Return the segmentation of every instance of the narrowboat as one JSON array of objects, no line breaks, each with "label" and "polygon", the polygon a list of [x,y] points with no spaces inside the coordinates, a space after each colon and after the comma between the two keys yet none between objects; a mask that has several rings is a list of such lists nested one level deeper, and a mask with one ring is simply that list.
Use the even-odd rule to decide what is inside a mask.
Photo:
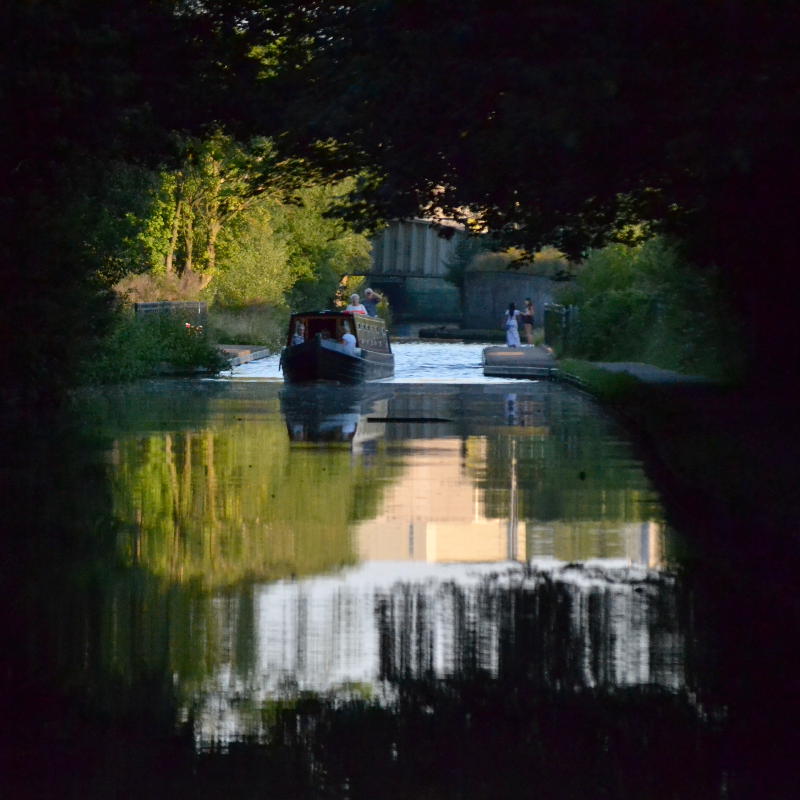
[{"label": "narrowboat", "polygon": [[286,343],[281,353],[280,363],[286,383],[304,383],[316,381],[336,381],[342,383],[355,383],[389,377],[394,374],[394,359],[384,321],[379,318],[343,311],[318,311],[292,314],[290,320]]}]

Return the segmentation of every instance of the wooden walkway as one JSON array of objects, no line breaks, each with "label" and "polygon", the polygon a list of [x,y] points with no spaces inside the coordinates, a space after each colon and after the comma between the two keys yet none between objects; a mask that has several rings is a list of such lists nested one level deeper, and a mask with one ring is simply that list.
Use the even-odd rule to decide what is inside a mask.
[{"label": "wooden walkway", "polygon": [[490,346],[483,349],[483,372],[485,376],[500,377],[537,378],[549,376],[556,367],[556,360],[547,348],[536,346],[532,347],[526,346],[517,347],[497,346]]}]

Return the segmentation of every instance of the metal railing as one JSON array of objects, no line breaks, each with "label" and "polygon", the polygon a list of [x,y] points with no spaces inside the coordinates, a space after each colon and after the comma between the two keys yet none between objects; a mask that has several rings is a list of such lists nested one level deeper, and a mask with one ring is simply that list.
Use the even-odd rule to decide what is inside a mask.
[{"label": "metal railing", "polygon": [[205,325],[207,320],[207,302],[192,302],[160,301],[158,302],[134,303],[134,311],[137,316],[142,316],[152,314],[169,314],[176,317],[180,317],[185,321],[195,325]]},{"label": "metal railing", "polygon": [[556,355],[561,356],[569,354],[571,344],[575,342],[578,336],[579,316],[579,309],[575,306],[566,306],[558,304],[546,304],[544,312],[544,326],[545,344],[552,348]]}]

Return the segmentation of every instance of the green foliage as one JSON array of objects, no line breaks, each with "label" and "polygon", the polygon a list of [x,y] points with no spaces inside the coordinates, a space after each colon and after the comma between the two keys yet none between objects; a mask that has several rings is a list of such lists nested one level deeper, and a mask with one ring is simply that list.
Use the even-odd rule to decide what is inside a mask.
[{"label": "green foliage", "polygon": [[208,325],[213,339],[225,344],[260,345],[268,348],[274,352],[278,352],[285,342],[289,313],[288,308],[262,304],[248,304],[240,306],[224,306],[217,304],[209,308]]},{"label": "green foliage", "polygon": [[621,398],[627,397],[634,393],[639,383],[637,379],[628,373],[624,372],[614,372],[594,366],[590,363],[575,359],[562,359],[559,363],[559,372],[568,377],[577,380],[581,386],[588,389],[594,395],[605,401],[614,402]]},{"label": "green foliage", "polygon": [[136,253],[135,271],[149,270],[153,275],[180,276],[192,272],[207,273],[209,277],[217,272],[219,247],[226,234],[230,237],[241,217],[268,196],[278,196],[294,187],[294,170],[291,164],[277,165],[275,149],[269,138],[255,137],[241,143],[218,129],[203,137],[174,136],[179,166],[157,172],[122,166],[117,169],[121,177],[110,181],[110,190],[117,188],[117,194],[127,187],[118,185],[130,173],[142,183],[138,200],[131,190],[127,192],[127,205],[111,202],[112,211],[118,205],[126,210],[122,218],[133,231],[120,239],[119,246],[124,252]]},{"label": "green foliage", "polygon": [[[130,300],[194,300],[200,297],[223,306],[239,307],[251,304],[304,307],[328,307],[342,274],[354,270],[364,273],[370,262],[370,241],[365,235],[352,233],[341,221],[326,216],[333,202],[347,190],[349,182],[300,188],[290,202],[282,195],[287,175],[272,163],[273,153],[270,142],[253,140],[245,147],[218,133],[205,140],[186,140],[181,170],[162,173],[157,180],[153,174],[148,186],[150,206],[142,205],[144,216],[128,215],[132,234],[120,241],[118,248],[140,272],[143,264],[149,270],[143,275],[131,275],[116,283],[116,291]],[[271,164],[276,174],[265,175]]]},{"label": "green foliage", "polygon": [[86,235],[85,244],[87,256],[98,265],[98,272],[108,284],[129,273],[140,273],[148,269],[155,263],[163,262],[167,238],[163,209],[167,198],[161,178],[157,173],[143,166],[120,161],[108,164],[94,198],[85,198],[84,230]]},{"label": "green foliage", "polygon": [[629,288],[633,283],[637,274],[637,258],[640,250],[622,245],[612,245],[592,252],[586,260],[574,284],[562,289],[559,296],[560,301],[569,304],[579,304],[582,299],[610,291],[617,291]]},{"label": "green foliage", "polygon": [[663,238],[657,237],[639,246],[611,245],[590,254],[574,282],[558,292],[559,302],[577,307],[579,321],[568,346],[568,354],[594,360],[635,360],[688,373],[696,372],[719,379],[736,377],[741,369],[741,336],[718,275],[708,270],[704,272],[687,264],[676,247]]},{"label": "green foliage", "polygon": [[593,296],[580,306],[580,323],[578,327],[579,335],[575,348],[587,357],[599,360],[618,360],[635,359],[641,355],[642,337],[646,336],[652,322],[656,318],[657,307],[652,297],[647,293],[634,288],[610,290],[599,296]]},{"label": "green foliage", "polygon": [[367,236],[355,233],[340,220],[327,215],[332,205],[351,186],[350,182],[333,186],[316,186],[305,189],[298,193],[300,205],[274,204],[276,230],[284,236],[289,248],[288,267],[297,280],[287,298],[291,309],[301,310],[331,307],[342,275],[365,274],[370,264],[371,243]]},{"label": "green foliage", "polygon": [[156,375],[169,371],[192,373],[196,371],[217,372],[227,364],[204,331],[195,327],[190,327],[179,317],[169,314],[153,314],[137,317],[126,311],[120,311],[108,334],[96,342],[94,350],[83,365],[81,372],[81,382],[89,384],[109,384],[125,382]]},{"label": "green foliage", "polygon": [[217,267],[217,250],[220,235],[242,214],[261,200],[285,187],[283,182],[290,170],[276,168],[276,153],[271,141],[263,137],[257,137],[246,143],[240,143],[219,130],[204,138],[190,138],[183,141],[184,154],[182,167],[174,176],[174,225],[182,244],[175,254],[182,256],[183,268],[207,270],[213,274]]},{"label": "green foliage", "polygon": [[370,241],[366,235],[354,233],[340,221],[326,216],[332,204],[347,188],[348,182],[342,184],[307,187],[298,191],[294,203],[275,197],[263,198],[226,230],[220,239],[218,274],[206,290],[207,297],[222,305],[237,306],[254,303],[303,309],[331,307],[342,276],[351,273],[364,274],[370,263]]},{"label": "green foliage", "polygon": [[237,306],[254,303],[280,306],[285,304],[285,295],[298,278],[289,268],[288,262],[290,250],[289,244],[283,236],[276,234],[272,215],[265,204],[252,211],[242,223],[229,231],[222,246],[219,274],[214,278],[207,291],[209,298],[223,306]]}]

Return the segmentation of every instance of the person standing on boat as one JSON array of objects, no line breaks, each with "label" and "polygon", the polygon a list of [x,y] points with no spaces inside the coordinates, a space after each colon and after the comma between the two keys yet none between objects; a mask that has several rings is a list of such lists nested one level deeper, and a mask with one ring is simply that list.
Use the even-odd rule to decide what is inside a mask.
[{"label": "person standing on boat", "polygon": [[365,295],[363,303],[369,317],[378,317],[377,309],[382,297],[370,287],[365,290]]},{"label": "person standing on boat", "polygon": [[505,313],[504,326],[506,333],[506,343],[508,347],[520,347],[519,326],[519,318],[522,316],[520,311],[516,310],[515,303],[510,302],[508,309]]},{"label": "person standing on boat", "polygon": [[526,298],[524,310],[522,314],[522,320],[524,332],[529,346],[533,346],[534,311],[534,307],[530,298]]},{"label": "person standing on boat", "polygon": [[345,311],[348,312],[367,315],[367,310],[363,304],[361,304],[359,295],[355,293],[350,296],[350,303],[346,306]]}]

